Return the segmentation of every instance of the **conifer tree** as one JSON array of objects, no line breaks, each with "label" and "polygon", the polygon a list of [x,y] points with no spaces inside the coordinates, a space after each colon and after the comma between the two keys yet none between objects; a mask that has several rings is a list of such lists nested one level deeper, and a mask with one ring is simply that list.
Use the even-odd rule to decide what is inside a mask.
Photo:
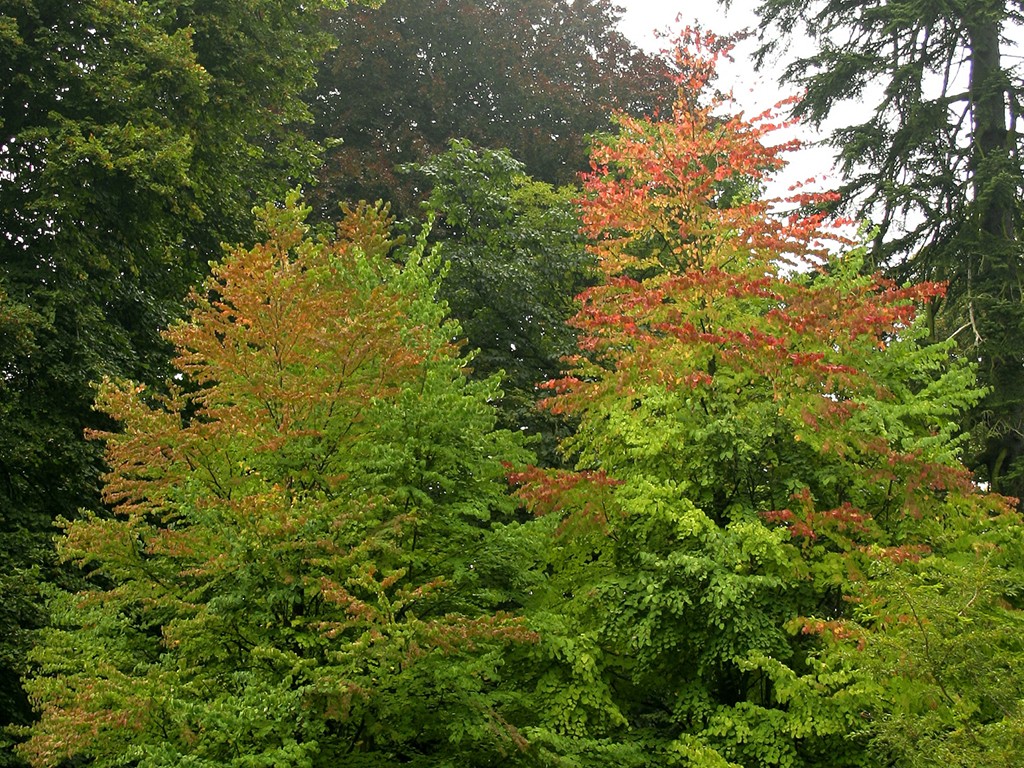
[{"label": "conifer tree", "polygon": [[1008,35],[1020,28],[1022,8],[1018,2],[983,0],[952,4],[917,0],[878,3],[873,0],[765,0],[758,6],[762,35],[761,60],[784,49],[787,34],[797,29],[814,39],[818,50],[791,63],[782,78],[805,91],[793,112],[816,126],[845,101],[868,98],[868,120],[836,130],[831,137],[845,180],[841,204],[850,212],[879,226],[869,260],[870,268],[888,267],[897,280],[948,281],[948,292],[931,303],[933,338],[957,338],[963,356],[978,362],[980,381],[991,390],[966,420],[977,442],[968,463],[999,493],[1024,497],[1024,334],[1024,301],[1020,279],[1022,252],[1020,238],[1024,179],[1017,126],[1024,84],[1009,52]]}]

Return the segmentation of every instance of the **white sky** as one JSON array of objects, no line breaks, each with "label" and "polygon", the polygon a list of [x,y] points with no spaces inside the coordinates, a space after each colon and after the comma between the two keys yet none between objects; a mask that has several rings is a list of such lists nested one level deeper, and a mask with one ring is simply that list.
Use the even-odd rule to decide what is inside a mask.
[{"label": "white sky", "polygon": [[721,34],[725,34],[756,25],[757,18],[753,11],[755,0],[734,0],[729,10],[725,10],[714,0],[703,0],[699,3],[685,2],[674,3],[663,0],[617,0],[617,4],[626,9],[620,27],[621,31],[636,43],[650,50],[658,50],[651,31],[655,29],[676,28],[675,17],[681,13],[684,24],[696,20],[704,27]]}]

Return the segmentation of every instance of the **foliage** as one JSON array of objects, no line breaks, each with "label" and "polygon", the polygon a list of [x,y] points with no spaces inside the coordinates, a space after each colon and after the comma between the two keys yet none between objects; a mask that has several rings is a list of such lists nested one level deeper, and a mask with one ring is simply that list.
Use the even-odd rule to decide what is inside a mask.
[{"label": "foliage", "polygon": [[874,750],[884,763],[905,766],[1002,766],[1015,764],[1024,746],[1024,681],[1019,674],[1024,655],[1021,597],[1024,584],[1021,520],[996,504],[976,504],[947,510],[929,526],[929,545],[920,558],[875,558],[865,566],[871,587],[858,593],[857,623],[869,637],[862,652],[841,645],[834,649],[839,657],[855,662],[869,696]]},{"label": "foliage", "polygon": [[[858,251],[836,258],[821,248],[822,214],[805,217],[741,194],[781,165],[783,148],[766,143],[776,119],[770,112],[751,122],[717,113],[722,101],[705,97],[720,47],[712,36],[689,32],[680,51],[681,95],[671,122],[620,118],[620,134],[595,147],[596,172],[588,179],[582,219],[607,280],[585,291],[577,318],[581,351],[567,377],[549,383],[549,408],[578,416],[581,428],[563,447],[578,463],[575,471],[520,470],[512,474],[533,510],[557,520],[549,589],[536,621],[548,625],[533,653],[539,718],[525,733],[555,761],[573,765],[860,766],[886,764],[883,751],[909,766],[910,733],[927,731],[931,741],[912,748],[918,760],[931,745],[956,753],[968,727],[981,733],[976,745],[992,744],[1021,726],[1017,671],[1019,613],[1010,604],[1020,584],[1021,521],[997,499],[981,497],[958,462],[961,442],[951,418],[981,397],[969,369],[949,360],[950,344],[925,346],[915,306],[941,291],[937,286],[898,287],[879,277],[862,277]],[[993,682],[973,691],[979,641],[992,641],[1005,696]],[[921,625],[948,639],[940,677],[921,652]],[[889,613],[909,614],[902,599],[917,606],[921,623],[892,626]],[[926,691],[936,708],[922,712],[916,693]],[[789,206],[819,205],[822,201],[796,195]],[[962,706],[933,694],[941,683]],[[947,591],[935,588],[943,573],[953,574]],[[969,583],[980,589],[976,600],[964,599]]]},{"label": "foliage", "polygon": [[309,177],[317,159],[315,147],[296,130],[310,115],[296,95],[311,85],[316,61],[328,41],[313,23],[319,3],[293,4],[272,0],[244,3],[6,0],[0,3],[0,218],[5,223],[0,242],[0,322],[3,332],[0,415],[0,582],[18,584],[0,609],[0,725],[30,717],[16,679],[24,664],[25,631],[42,621],[32,579],[41,574],[47,580],[70,578],[52,571],[52,521],[58,515],[72,518],[80,507],[97,509],[102,452],[82,439],[83,428],[106,428],[106,418],[91,411],[92,383],[105,375],[126,376],[158,385],[168,371],[169,348],[156,333],[181,314],[184,294],[206,272],[206,254],[217,253],[221,242],[252,238],[250,209],[257,200],[279,197],[299,178]]},{"label": "foliage", "polygon": [[845,208],[878,221],[879,228],[870,260],[877,265],[889,263],[898,279],[949,281],[948,296],[932,300],[936,338],[957,337],[966,358],[979,361],[979,376],[990,392],[967,420],[978,444],[969,464],[999,492],[1014,496],[1024,495],[1024,422],[1022,364],[1024,305],[1019,284],[1021,205],[1024,183],[1016,125],[1023,86],[1006,50],[1008,34],[1022,22],[1020,3],[1003,0],[981,0],[959,4],[920,2],[883,3],[839,0],[765,0],[760,5],[763,58],[777,50],[788,33],[798,29],[815,40],[817,50],[792,62],[783,78],[805,90],[794,112],[818,125],[846,100],[863,99],[876,105],[863,123],[834,130],[831,139],[847,181],[841,190]]},{"label": "foliage", "polygon": [[178,350],[176,384],[163,396],[141,385],[108,381],[100,388],[99,405],[122,425],[119,431],[93,434],[108,446],[104,497],[115,513],[66,522],[58,553],[90,572],[88,588],[54,596],[54,626],[35,655],[40,670],[27,686],[42,715],[22,753],[40,767],[82,754],[98,766],[211,766],[428,765],[467,764],[488,765],[522,748],[524,739],[501,716],[501,656],[505,645],[533,639],[522,623],[498,609],[516,605],[515,527],[493,522],[512,510],[499,457],[526,458],[507,432],[493,432],[496,379],[469,382],[452,342],[459,329],[435,300],[435,265],[423,257],[424,239],[404,252],[404,269],[392,262],[387,218],[377,209],[349,212],[332,241],[308,239],[294,193],[283,209],[268,206],[259,213],[267,242],[231,253],[193,299],[191,317],[166,334]]},{"label": "foliage", "polygon": [[450,150],[415,168],[433,188],[425,209],[437,219],[430,238],[449,265],[439,292],[462,327],[472,354],[472,377],[481,379],[503,372],[503,396],[498,402],[500,425],[538,438],[534,446],[545,465],[557,461],[557,438],[572,431],[565,421],[535,407],[541,392],[536,385],[561,375],[561,358],[576,349],[575,333],[565,322],[578,308],[574,297],[594,281],[593,261],[579,232],[580,222],[572,199],[577,191],[570,187],[557,189],[524,175],[524,166],[503,150],[472,149],[466,141],[453,141]]},{"label": "foliage", "polygon": [[390,0],[378,11],[353,7],[326,17],[325,27],[339,43],[322,68],[308,100],[317,118],[313,138],[330,144],[314,205],[320,216],[331,218],[339,200],[388,199],[404,214],[420,190],[393,171],[398,164],[423,161],[445,150],[451,139],[464,138],[481,147],[508,149],[532,177],[558,186],[574,182],[577,173],[586,169],[587,134],[609,128],[608,111],[619,108],[633,114],[649,113],[672,96],[670,74],[664,62],[641,52],[615,29],[619,11],[607,0],[525,0],[489,2],[478,0]]},{"label": "foliage", "polygon": [[[981,493],[959,461],[969,445],[956,420],[986,395],[952,341],[928,343],[958,305],[977,336],[993,414],[1012,400],[1015,373],[988,326],[1013,315],[1018,299],[992,292],[1014,270],[1016,193],[994,113],[991,34],[1006,7],[963,15],[973,61],[974,144],[951,141],[971,176],[953,179],[966,207],[913,264],[954,283],[901,286],[870,271],[877,252],[855,247],[823,226],[834,196],[761,200],[763,184],[794,144],[770,145],[781,107],[745,121],[709,90],[726,41],[688,31],[674,61],[623,74],[644,59],[612,32],[607,2],[393,3],[390,21],[354,9],[323,15],[324,5],[83,3],[1,5],[0,199],[7,224],[0,292],[0,712],[20,725],[23,756],[37,765],[156,766],[692,766],[726,768],[1007,766],[1024,750],[1023,521],[1003,497]],[[328,165],[323,201],[373,187],[358,164],[377,151],[385,185],[396,160],[425,159],[446,143],[457,118],[479,144],[507,143],[525,158],[459,141],[417,167],[432,188],[425,231],[407,244],[379,205],[347,210],[334,236],[311,236],[296,194],[257,212],[267,240],[251,247],[247,205],[309,171],[315,155],[293,125],[307,117],[298,99],[325,39],[310,22],[317,17],[346,41],[328,68],[353,67],[312,97],[326,124],[354,130]],[[556,177],[574,167],[580,132],[601,126],[594,104],[624,107],[595,148],[580,220],[562,189],[524,175],[534,164]],[[192,297],[187,320],[179,301],[216,240],[242,241]],[[579,424],[539,469],[522,447],[521,432],[551,434]],[[671,70],[679,93],[671,118],[636,117],[652,110]],[[871,43],[879,19],[917,6],[887,4],[852,17]],[[927,56],[889,94],[902,117]],[[1005,483],[1013,446],[995,439],[990,479]],[[990,245],[985,259],[966,258],[971,293],[947,257]],[[787,24],[805,11],[785,0],[766,1]],[[54,515],[63,527],[55,565],[47,539]],[[31,703],[17,681],[32,647]],[[945,18],[930,10],[915,22],[946,33]],[[351,61],[354,39],[365,41],[366,66]],[[921,145],[903,171],[926,172]],[[893,56],[917,55],[897,34]],[[524,502],[540,519],[520,523]]]}]

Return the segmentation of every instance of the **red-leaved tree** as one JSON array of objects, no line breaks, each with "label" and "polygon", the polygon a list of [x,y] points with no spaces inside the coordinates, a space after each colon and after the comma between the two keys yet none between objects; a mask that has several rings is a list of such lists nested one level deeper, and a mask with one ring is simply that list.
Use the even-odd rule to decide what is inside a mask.
[{"label": "red-leaved tree", "polygon": [[[828,227],[817,209],[828,197],[761,198],[762,184],[796,145],[769,143],[779,125],[772,110],[751,120],[724,112],[728,99],[710,93],[716,59],[726,51],[713,35],[687,30],[677,53],[680,97],[669,120],[618,118],[620,133],[597,144],[582,206],[584,226],[606,279],[581,295],[579,354],[569,360],[567,376],[550,383],[549,409],[579,418],[580,430],[561,445],[577,471],[512,473],[521,497],[539,513],[560,516],[549,603],[551,636],[532,652],[549,661],[537,688],[551,691],[541,729],[554,752],[615,741],[618,764],[769,765],[866,765],[889,746],[893,722],[911,723],[920,700],[947,706],[934,738],[952,740],[966,721],[980,729],[1019,715],[1019,709],[957,719],[970,696],[990,701],[966,684],[971,666],[950,672],[956,652],[906,672],[913,705],[901,711],[881,670],[910,647],[928,646],[927,623],[957,612],[1002,616],[984,629],[1020,625],[1006,600],[1011,556],[970,560],[971,547],[989,535],[1020,544],[1017,521],[999,499],[982,497],[961,464],[953,416],[979,399],[971,370],[949,358],[949,345],[922,346],[916,305],[942,291],[939,285],[898,286],[877,276],[861,276],[860,252]],[[901,579],[927,592],[929,579],[914,574],[967,558],[944,606],[893,631],[885,618],[916,598],[896,588]],[[982,607],[963,593],[970,575],[991,587]],[[946,699],[935,693],[946,672],[960,689]]]}]

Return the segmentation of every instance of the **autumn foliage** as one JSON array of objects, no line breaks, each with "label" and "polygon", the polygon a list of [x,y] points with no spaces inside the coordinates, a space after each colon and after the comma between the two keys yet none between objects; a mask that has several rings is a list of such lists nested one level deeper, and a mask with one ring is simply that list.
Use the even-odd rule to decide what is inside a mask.
[{"label": "autumn foliage", "polygon": [[[718,114],[726,103],[722,96],[707,97],[716,58],[727,51],[708,33],[692,32],[678,51],[681,97],[669,122],[620,117],[621,134],[594,148],[594,172],[586,178],[587,197],[582,201],[583,223],[606,280],[582,293],[583,308],[573,321],[580,331],[580,352],[566,377],[549,383],[548,409],[582,415],[600,412],[605,424],[586,426],[564,448],[577,452],[581,466],[597,465],[610,471],[602,451],[642,451],[661,460],[690,451],[692,438],[651,445],[656,420],[684,419],[688,427],[715,430],[734,419],[732,430],[762,429],[758,439],[789,451],[818,453],[823,461],[856,473],[858,486],[891,484],[897,490],[879,491],[893,518],[912,508],[915,491],[971,490],[965,474],[950,467],[956,446],[944,417],[973,397],[962,369],[954,369],[941,383],[950,399],[940,404],[918,396],[919,412],[911,419],[895,407],[909,410],[913,376],[928,378],[926,354],[913,352],[917,306],[943,291],[940,285],[897,286],[878,276],[860,277],[857,252],[835,257],[826,244],[845,244],[843,229],[815,209],[828,195],[765,199],[755,193],[795,145],[767,143],[781,125],[771,110],[751,120]],[[753,435],[729,447],[734,474],[721,469],[738,484],[726,497],[740,495],[752,512],[769,513],[792,494],[809,492],[810,478],[789,477],[782,497],[777,483],[753,482],[748,473],[761,462]],[[620,416],[609,412],[618,403],[627,411]]]},{"label": "autumn foliage", "polygon": [[[405,248],[390,239],[387,216],[371,207],[349,212],[332,240],[310,237],[293,195],[286,206],[259,211],[267,241],[230,254],[193,298],[191,317],[168,332],[178,351],[178,375],[163,395],[129,383],[104,382],[98,403],[121,427],[92,437],[107,444],[105,497],[114,514],[67,522],[59,554],[91,572],[93,588],[60,599],[56,627],[39,653],[40,674],[30,688],[43,717],[24,753],[37,765],[55,765],[74,755],[93,755],[96,765],[122,765],[145,755],[149,764],[180,765],[186,754],[213,764],[331,764],[341,754],[374,762],[373,754],[421,753],[426,729],[442,750],[468,740],[498,754],[518,750],[523,738],[498,715],[486,680],[496,648],[533,639],[521,620],[497,610],[503,577],[488,521],[510,510],[498,456],[519,455],[508,433],[493,432],[495,381],[468,383],[462,375],[455,326],[433,300],[437,271],[418,244]],[[493,564],[486,590],[473,569]]]},{"label": "autumn foliage", "polygon": [[[22,753],[40,767],[88,756],[97,767],[504,766],[831,768],[1012,765],[1024,750],[1024,541],[1020,517],[1002,497],[983,492],[963,468],[955,417],[982,397],[969,363],[951,356],[952,344],[927,344],[917,311],[942,285],[901,286],[863,271],[862,251],[825,218],[819,196],[764,199],[763,184],[795,145],[770,143],[781,124],[772,110],[751,120],[728,113],[729,99],[712,91],[715,60],[728,48],[706,32],[686,31],[678,47],[679,100],[668,119],[618,117],[619,133],[596,144],[580,217],[601,277],[578,297],[577,348],[561,376],[544,381],[542,405],[578,427],[561,445],[563,469],[537,468],[514,436],[495,428],[498,377],[467,379],[457,340],[461,331],[434,296],[444,268],[425,244],[395,241],[386,213],[369,206],[348,213],[333,238],[311,236],[295,199],[260,211],[267,241],[229,255],[192,299],[192,315],[167,334],[177,349],[176,376],[161,393],[126,382],[104,382],[98,401],[119,427],[93,436],[107,445],[106,501],[112,512],[65,523],[59,554],[86,570],[91,587],[53,598],[54,623],[34,656],[38,672],[28,685],[41,717]],[[457,241],[459,214],[454,193],[434,199]],[[455,144],[483,180],[496,165]],[[511,215],[491,254],[520,239]]]},{"label": "autumn foliage", "polygon": [[[605,280],[581,294],[580,349],[563,378],[548,383],[547,408],[579,418],[579,431],[561,445],[577,472],[515,471],[518,495],[539,514],[558,516],[557,633],[593,640],[580,654],[603,660],[587,672],[578,660],[563,663],[559,685],[592,692],[565,703],[571,714],[550,717],[546,746],[561,754],[563,736],[598,738],[616,733],[618,764],[730,765],[866,765],[890,748],[895,729],[866,727],[866,720],[921,725],[913,709],[893,708],[888,683],[863,671],[933,632],[923,615],[893,625],[888,616],[912,617],[917,598],[898,583],[919,585],[965,542],[954,531],[992,525],[997,537],[1019,540],[1019,521],[999,498],[981,495],[959,462],[960,442],[950,418],[979,399],[969,368],[948,359],[949,345],[924,346],[916,318],[919,305],[943,292],[942,285],[898,286],[878,275],[862,275],[860,253],[822,212],[828,195],[765,199],[760,190],[794,143],[770,143],[781,124],[774,109],[750,120],[723,112],[729,100],[711,91],[715,60],[728,49],[711,34],[688,30],[677,53],[680,96],[670,120],[619,118],[620,133],[596,145],[582,205],[582,223]],[[952,656],[898,676],[900,689],[935,695]],[[958,717],[949,710],[929,738],[953,738]],[[995,716],[997,731],[1020,719],[1018,707]],[[957,611],[1002,611],[992,602],[984,610],[957,595]]]}]

